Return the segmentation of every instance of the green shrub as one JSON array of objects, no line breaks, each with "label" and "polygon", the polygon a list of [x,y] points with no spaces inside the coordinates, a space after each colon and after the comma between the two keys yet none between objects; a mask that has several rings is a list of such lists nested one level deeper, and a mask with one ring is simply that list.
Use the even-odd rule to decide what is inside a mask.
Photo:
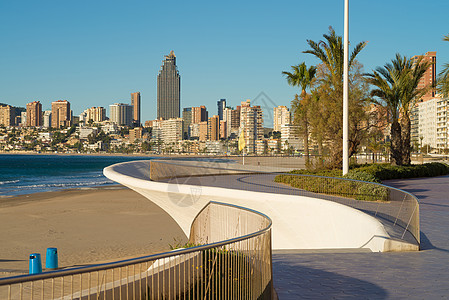
[{"label": "green shrub", "polygon": [[349,179],[362,180],[362,181],[358,181],[346,180],[335,178],[320,177],[282,174],[275,177],[274,181],[286,184],[296,188],[311,192],[323,194],[339,196],[358,200],[371,201],[387,201],[389,196],[389,191],[387,187],[363,181],[373,181],[374,179],[371,174],[360,172],[354,172],[354,171],[347,175]]},{"label": "green shrub", "polygon": [[[389,188],[380,185],[365,183],[364,182],[380,183],[384,180],[423,177],[427,177],[440,176],[449,174],[449,165],[434,162],[421,165],[395,166],[388,164],[377,164],[355,165],[344,177],[341,170],[297,170],[290,172],[291,174],[306,175],[314,175],[310,176],[279,175],[275,177],[275,182],[284,183],[296,188],[312,192],[345,197],[359,200],[372,201],[387,201],[389,198]],[[358,181],[340,180],[313,176],[336,177],[356,180]]]},{"label": "green shrub", "polygon": [[433,162],[434,163],[429,163],[420,165],[398,166],[394,166],[387,164],[379,164],[363,165],[355,166],[353,170],[355,170],[371,174],[372,175],[379,180],[399,179],[410,178],[425,177],[429,177],[440,176],[449,174],[449,165],[446,164]]}]

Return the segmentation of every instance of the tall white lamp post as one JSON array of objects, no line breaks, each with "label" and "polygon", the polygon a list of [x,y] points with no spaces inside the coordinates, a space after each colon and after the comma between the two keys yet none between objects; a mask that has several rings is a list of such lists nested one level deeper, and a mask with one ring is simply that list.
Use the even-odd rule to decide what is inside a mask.
[{"label": "tall white lamp post", "polygon": [[345,0],[344,11],[344,59],[343,82],[343,175],[347,174],[349,170],[349,151],[348,147],[349,133],[349,117],[348,113],[349,109],[348,90],[348,76],[349,68],[348,64],[349,56],[348,42],[349,24],[349,0]]}]

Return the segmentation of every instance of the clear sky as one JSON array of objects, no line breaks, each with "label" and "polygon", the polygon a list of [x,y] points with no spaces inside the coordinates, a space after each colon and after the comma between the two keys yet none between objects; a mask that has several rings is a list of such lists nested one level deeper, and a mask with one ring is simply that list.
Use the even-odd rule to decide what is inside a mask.
[{"label": "clear sky", "polygon": [[[312,55],[301,53],[307,49],[306,39],[319,41],[330,25],[334,27],[339,35],[343,35],[343,0],[299,1],[132,1],[49,1],[0,1],[0,101],[15,106],[25,106],[29,101],[40,100],[45,110],[50,108],[52,101],[63,99],[70,101],[75,115],[92,106],[105,106],[109,116],[109,105],[116,102],[130,103],[130,93],[140,91],[142,99],[142,121],[156,118],[156,78],[164,56],[174,49],[181,78],[181,107],[206,105],[210,115],[217,113],[216,101],[226,97],[228,105],[235,106],[245,99],[253,99],[263,91],[273,104],[289,106],[297,90],[288,86],[281,72],[289,70],[291,66],[304,61],[309,65],[319,63]],[[436,0],[427,2],[411,0],[398,0],[358,1],[350,0],[350,40],[354,44],[360,41],[369,42],[358,58],[368,71],[391,60],[397,52],[409,56],[437,50],[437,73],[443,64],[449,62],[449,43],[441,41],[443,36],[449,34],[449,0]],[[267,114],[267,125],[271,125]]]}]

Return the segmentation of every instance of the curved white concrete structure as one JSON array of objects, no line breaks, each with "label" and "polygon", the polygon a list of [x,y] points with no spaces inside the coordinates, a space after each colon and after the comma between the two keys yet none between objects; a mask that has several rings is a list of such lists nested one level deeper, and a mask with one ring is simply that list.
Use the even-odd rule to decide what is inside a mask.
[{"label": "curved white concrete structure", "polygon": [[179,225],[188,237],[193,219],[210,200],[242,206],[264,213],[271,218],[273,222],[272,243],[273,249],[320,249],[351,248],[367,248],[375,252],[382,251],[390,251],[393,242],[382,224],[376,219],[360,211],[344,205],[329,201],[309,197],[285,195],[203,186],[158,182],[150,180],[149,175],[150,161],[136,161],[112,165],[104,169],[105,176],[130,188],[143,195],[166,211]]}]

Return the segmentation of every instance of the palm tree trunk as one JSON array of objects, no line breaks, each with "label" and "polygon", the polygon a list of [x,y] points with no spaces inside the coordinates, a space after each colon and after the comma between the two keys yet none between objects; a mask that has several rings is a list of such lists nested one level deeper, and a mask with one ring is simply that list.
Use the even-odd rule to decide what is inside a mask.
[{"label": "palm tree trunk", "polygon": [[304,148],[305,160],[305,164],[306,168],[308,168],[310,164],[309,157],[309,147],[308,134],[309,136],[308,129],[308,123],[306,118],[304,121],[304,123],[303,140]]},{"label": "palm tree trunk", "polygon": [[391,161],[393,165],[402,165],[403,160],[402,159],[402,145],[401,130],[401,126],[397,120],[396,121],[395,119],[391,125],[390,136],[391,134]]},{"label": "palm tree trunk", "polygon": [[402,138],[402,164],[405,165],[410,165],[411,163],[411,121],[409,117],[404,115],[404,119],[401,125],[402,125],[402,134],[401,132]]}]

